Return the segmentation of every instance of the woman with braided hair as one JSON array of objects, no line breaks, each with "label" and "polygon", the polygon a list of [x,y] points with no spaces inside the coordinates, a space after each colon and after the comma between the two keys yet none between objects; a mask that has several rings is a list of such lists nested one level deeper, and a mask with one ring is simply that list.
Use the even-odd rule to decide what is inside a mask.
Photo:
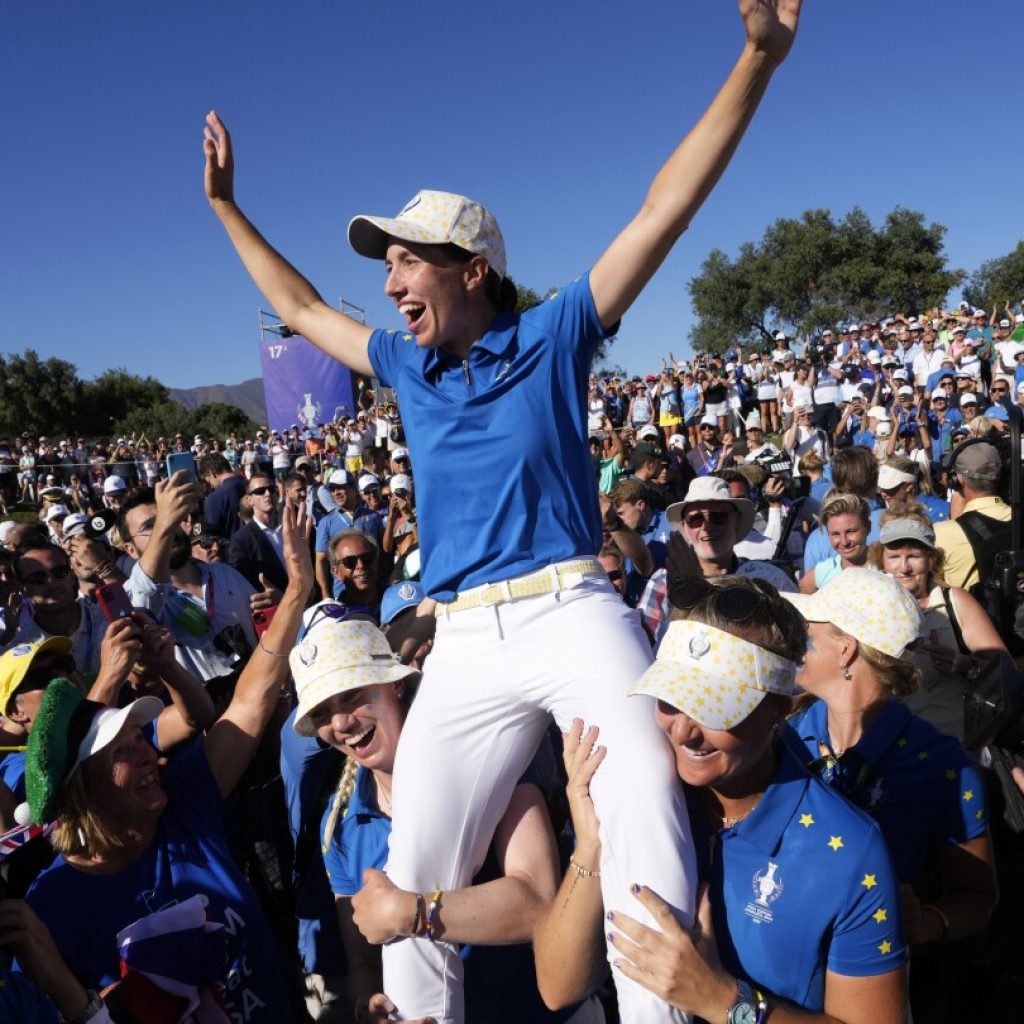
[{"label": "woman with braided hair", "polygon": [[544,1010],[534,982],[530,941],[534,926],[557,889],[559,870],[555,839],[540,788],[525,777],[521,779],[497,828],[490,856],[471,886],[423,893],[400,890],[383,872],[392,825],[392,781],[398,743],[420,674],[397,658],[381,630],[361,616],[334,618],[327,615],[312,619],[304,639],[290,654],[298,699],[293,728],[299,735],[312,736],[346,757],[324,808],[319,830],[320,849],[335,902],[348,969],[346,1002],[360,1022],[387,1019],[379,945],[407,937],[427,948],[438,941],[504,949],[473,948],[465,970],[467,1019],[475,1022],[548,1021],[598,1022],[604,1019],[595,999],[558,1013]]}]

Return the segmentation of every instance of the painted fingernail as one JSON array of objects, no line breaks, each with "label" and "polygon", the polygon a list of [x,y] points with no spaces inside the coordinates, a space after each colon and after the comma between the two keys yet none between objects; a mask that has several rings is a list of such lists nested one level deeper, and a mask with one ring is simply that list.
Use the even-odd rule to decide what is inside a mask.
[{"label": "painted fingernail", "polygon": [[615,917],[615,915],[613,911],[608,911],[606,916],[608,921],[613,921]]},{"label": "painted fingernail", "polygon": [[615,936],[613,932],[608,932],[607,937],[608,941],[613,944],[615,943]]},{"label": "painted fingernail", "polygon": [[642,887],[638,883],[634,883],[630,886],[630,890],[632,894],[636,895],[640,893]]}]

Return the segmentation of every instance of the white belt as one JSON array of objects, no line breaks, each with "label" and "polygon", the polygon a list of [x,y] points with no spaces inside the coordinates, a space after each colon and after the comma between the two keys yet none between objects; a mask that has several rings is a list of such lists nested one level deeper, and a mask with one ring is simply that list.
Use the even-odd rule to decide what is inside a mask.
[{"label": "white belt", "polygon": [[605,576],[605,571],[595,559],[562,562],[515,579],[485,584],[460,593],[451,601],[446,603],[438,602],[435,613],[438,618],[450,613],[482,607],[489,607],[518,600],[523,598],[548,594],[575,587],[586,577]]}]

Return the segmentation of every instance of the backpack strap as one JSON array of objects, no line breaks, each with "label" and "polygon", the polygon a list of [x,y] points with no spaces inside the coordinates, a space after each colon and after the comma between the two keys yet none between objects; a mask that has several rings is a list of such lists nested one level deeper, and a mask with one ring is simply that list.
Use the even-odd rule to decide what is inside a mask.
[{"label": "backpack strap", "polygon": [[961,526],[972,549],[982,583],[990,577],[994,568],[995,556],[1001,551],[1008,550],[1011,546],[1012,525],[1010,521],[1001,521],[972,510],[960,515],[955,522]]},{"label": "backpack strap", "polygon": [[953,632],[957,646],[960,652],[969,656],[972,654],[965,644],[961,627],[955,612],[951,596],[952,587],[940,587],[942,594],[949,622]]}]

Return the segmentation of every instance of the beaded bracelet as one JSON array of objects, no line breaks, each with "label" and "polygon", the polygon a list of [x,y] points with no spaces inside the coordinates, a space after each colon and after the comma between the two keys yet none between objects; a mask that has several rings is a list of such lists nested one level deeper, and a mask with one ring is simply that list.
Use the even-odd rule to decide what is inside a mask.
[{"label": "beaded bracelet", "polygon": [[592,878],[601,879],[601,873],[599,869],[589,869],[584,867],[571,858],[569,864],[576,873],[578,877],[585,878]]},{"label": "beaded bracelet", "polygon": [[425,936],[432,942],[436,940],[437,917],[441,904],[442,890],[436,890],[431,896],[425,922]]}]

